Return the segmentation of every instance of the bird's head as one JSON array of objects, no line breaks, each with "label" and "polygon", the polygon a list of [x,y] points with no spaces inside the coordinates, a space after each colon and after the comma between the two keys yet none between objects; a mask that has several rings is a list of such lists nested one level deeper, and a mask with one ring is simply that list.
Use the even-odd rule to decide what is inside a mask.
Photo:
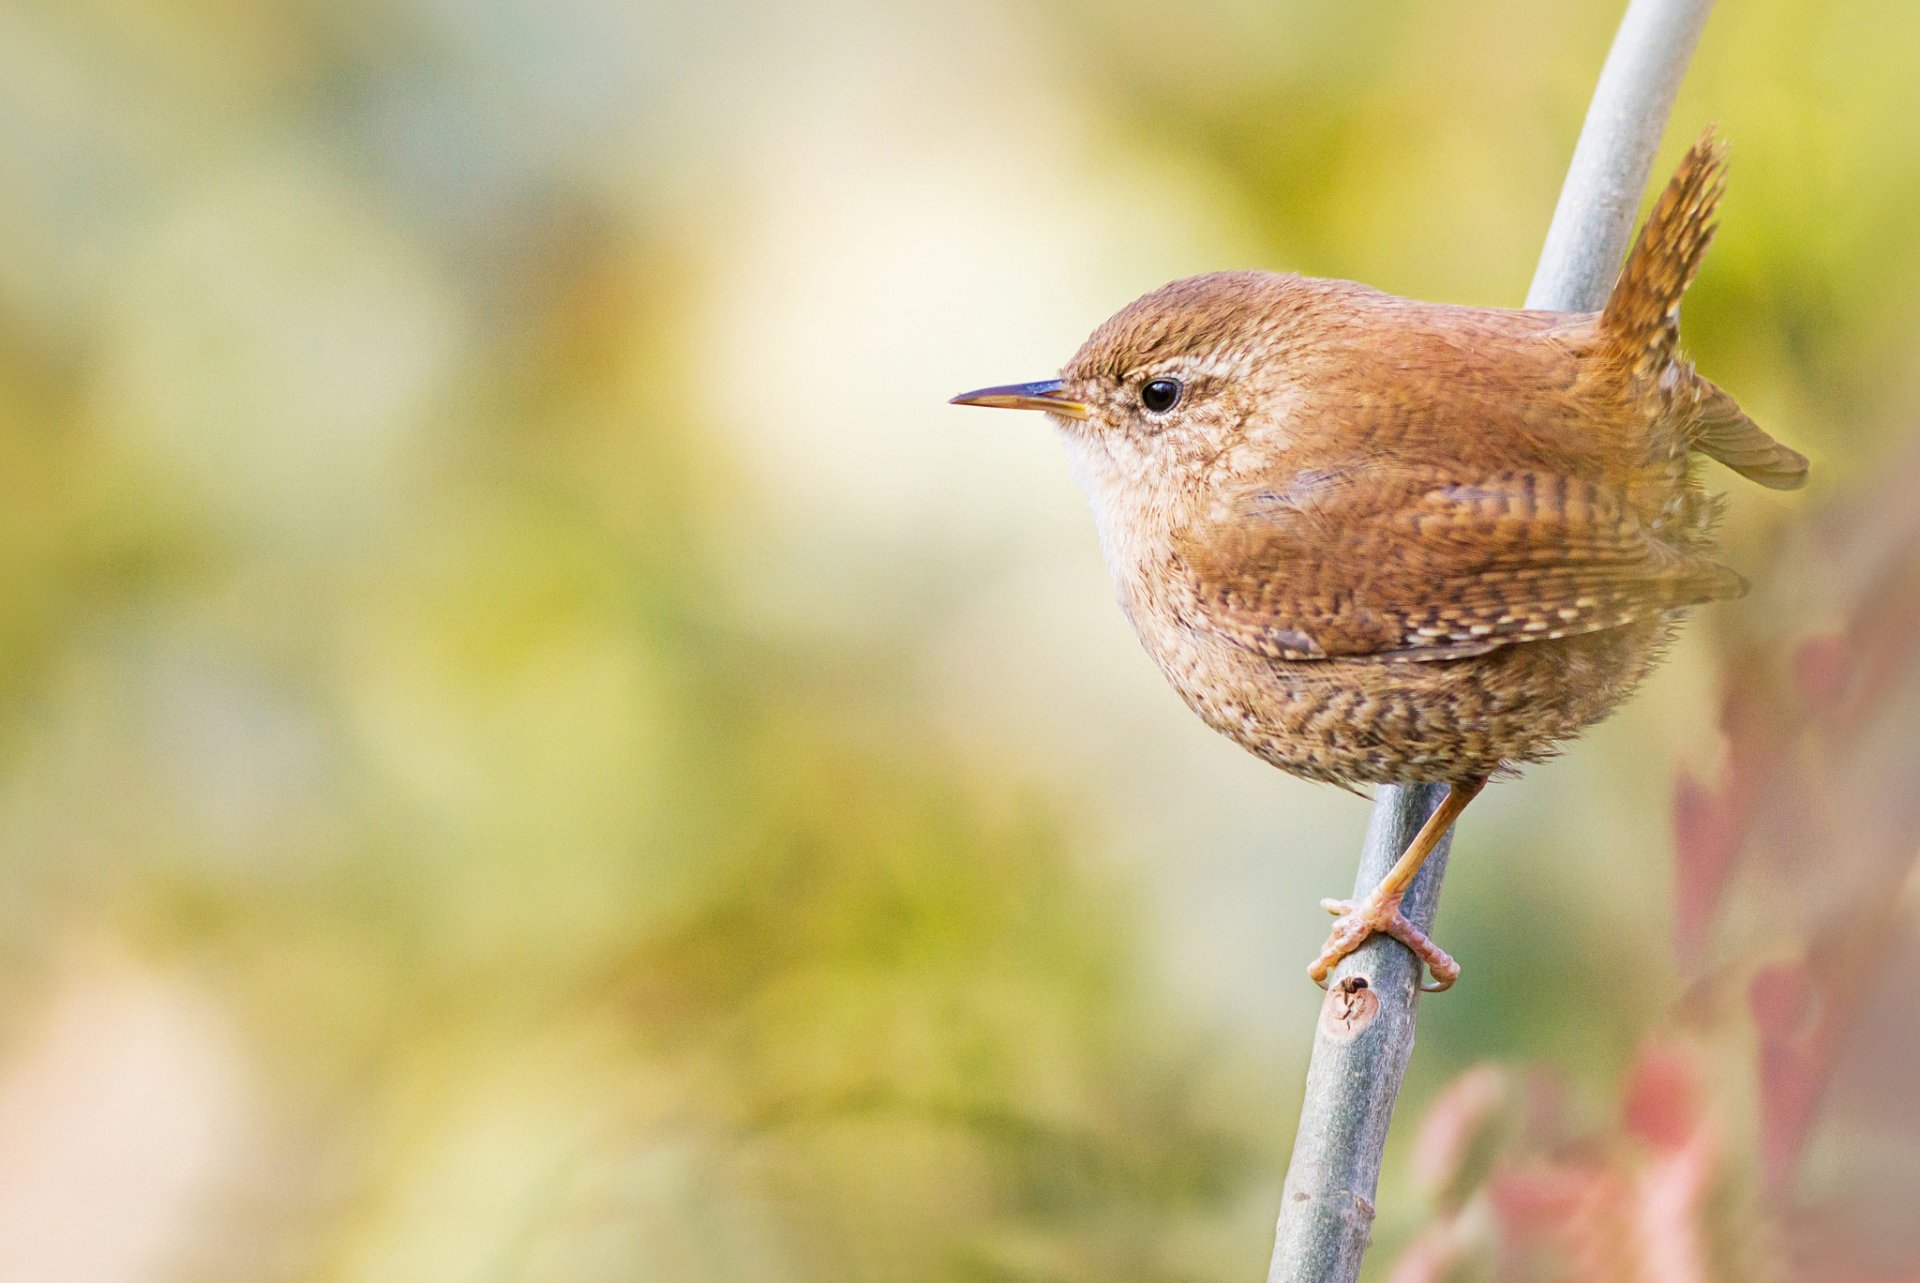
[{"label": "bird's head", "polygon": [[1256,437],[1283,446],[1287,405],[1298,382],[1288,354],[1298,341],[1309,292],[1300,277],[1262,272],[1225,272],[1177,280],[1129,304],[1094,332],[1055,380],[984,388],[953,398],[953,404],[1044,411],[1062,431],[1106,537],[1110,520],[1151,510],[1167,513],[1198,493],[1216,462],[1238,443]]}]

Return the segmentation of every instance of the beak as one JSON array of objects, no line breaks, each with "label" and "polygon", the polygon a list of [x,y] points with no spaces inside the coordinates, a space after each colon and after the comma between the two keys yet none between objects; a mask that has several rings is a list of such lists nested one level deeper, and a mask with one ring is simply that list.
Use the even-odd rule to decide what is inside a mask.
[{"label": "beak", "polygon": [[1063,385],[1058,379],[1038,382],[990,387],[965,393],[951,399],[950,404],[1042,411],[1071,418],[1084,420],[1090,416],[1091,406],[1063,395]]}]

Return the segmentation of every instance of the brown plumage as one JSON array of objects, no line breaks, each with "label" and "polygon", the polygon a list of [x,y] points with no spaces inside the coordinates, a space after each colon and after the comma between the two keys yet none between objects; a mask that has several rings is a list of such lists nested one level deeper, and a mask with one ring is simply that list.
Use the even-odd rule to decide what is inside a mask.
[{"label": "brown plumage", "polygon": [[1456,801],[1367,904],[1347,907],[1315,977],[1373,928],[1391,930],[1427,956],[1444,988],[1454,964],[1397,916],[1399,895],[1446,824],[1488,776],[1538,758],[1615,708],[1654,662],[1683,608],[1739,595],[1744,581],[1714,558],[1715,503],[1691,476],[1696,451],[1774,489],[1801,485],[1807,461],[1767,435],[1677,353],[1677,308],[1711,238],[1724,182],[1723,149],[1707,134],[1690,150],[1647,221],[1602,313],[1478,309],[1410,301],[1347,282],[1256,272],[1218,273],[1175,282],[1134,302],[1098,329],[1055,381],[968,393],[959,402],[1050,410],[1061,425],[1093,510],[1120,601],[1146,649],[1184,699],[1209,724],[1279,768],[1332,783],[1447,781]]}]

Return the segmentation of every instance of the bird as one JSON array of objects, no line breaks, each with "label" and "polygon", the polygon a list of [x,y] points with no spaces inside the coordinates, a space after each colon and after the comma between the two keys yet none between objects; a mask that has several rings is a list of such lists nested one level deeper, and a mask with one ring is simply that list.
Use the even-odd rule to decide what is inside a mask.
[{"label": "bird", "polygon": [[1716,231],[1727,153],[1710,126],[1688,151],[1649,214],[1599,312],[1483,308],[1415,301],[1349,281],[1265,271],[1223,271],[1176,280],[1136,300],[1098,327],[1053,380],[982,388],[950,399],[957,405],[1043,411],[1058,428],[1090,508],[1118,601],[1145,650],[1190,709],[1212,728],[1284,772],[1357,791],[1361,784],[1446,784],[1446,796],[1385,877],[1364,898],[1322,902],[1337,920],[1308,974],[1323,987],[1333,966],[1377,931],[1403,942],[1426,966],[1429,992],[1451,987],[1461,966],[1400,910],[1421,864],[1487,781],[1541,760],[1619,706],[1657,661],[1689,608],[1741,596],[1746,581],[1718,559],[1714,531],[1723,504],[1694,475],[1701,454],[1765,488],[1796,489],[1807,479],[1808,460],[1763,430],[1679,352],[1678,308]]}]

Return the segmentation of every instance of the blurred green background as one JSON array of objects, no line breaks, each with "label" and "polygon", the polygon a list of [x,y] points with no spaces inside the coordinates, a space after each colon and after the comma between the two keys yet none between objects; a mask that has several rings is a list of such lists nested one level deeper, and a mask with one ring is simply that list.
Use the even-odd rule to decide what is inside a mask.
[{"label": "blurred green background", "polygon": [[[1456,302],[1518,304],[1620,4],[1526,0],[987,4],[662,4],[641,0],[7,0],[0,4],[0,1198],[3,1280],[1235,1280],[1262,1276],[1318,994],[1302,974],[1326,927],[1316,901],[1349,886],[1366,804],[1280,776],[1202,728],[1164,687],[1116,612],[1084,507],[1043,424],[945,407],[962,388],[1047,375],[1118,305],[1174,276],[1233,265],[1288,268]],[[1677,765],[1717,762],[1720,681],[1733,642],[1814,627],[1833,605],[1767,581],[1796,528],[1888,467],[1913,437],[1920,310],[1920,7],[1906,0],[1726,4],[1709,26],[1658,168],[1712,119],[1735,147],[1724,229],[1686,311],[1692,355],[1817,469],[1809,492],[1778,497],[1724,475],[1731,557],[1761,584],[1746,605],[1703,613],[1635,704],[1554,763],[1489,793],[1463,826],[1439,934],[1468,967],[1461,987],[1426,1006],[1403,1116],[1480,1058],[1550,1064],[1601,1100],[1688,980],[1672,955],[1670,808]],[[1375,1277],[1422,1221],[1397,1137],[1382,1193]]]}]

